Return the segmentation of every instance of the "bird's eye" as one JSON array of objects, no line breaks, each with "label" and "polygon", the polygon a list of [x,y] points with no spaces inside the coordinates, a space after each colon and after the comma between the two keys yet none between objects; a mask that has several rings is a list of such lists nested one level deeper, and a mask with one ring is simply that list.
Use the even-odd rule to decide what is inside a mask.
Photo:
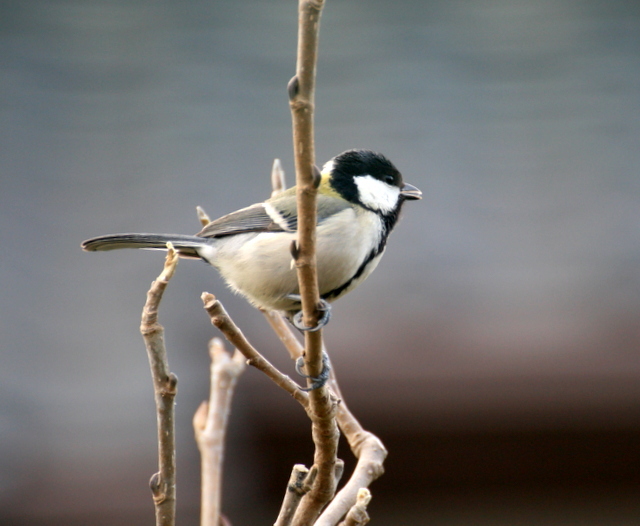
[{"label": "bird's eye", "polygon": [[384,182],[385,182],[390,185],[394,185],[395,181],[393,176],[391,175],[385,175],[384,178]]}]

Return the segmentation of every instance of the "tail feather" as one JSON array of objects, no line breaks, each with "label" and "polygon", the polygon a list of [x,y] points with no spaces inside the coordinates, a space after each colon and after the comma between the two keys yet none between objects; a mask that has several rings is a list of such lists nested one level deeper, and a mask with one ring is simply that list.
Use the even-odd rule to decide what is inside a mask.
[{"label": "tail feather", "polygon": [[166,243],[170,241],[181,256],[186,257],[199,258],[198,248],[206,244],[206,241],[202,237],[173,234],[125,233],[127,234],[115,234],[96,237],[83,242],[81,246],[86,251],[105,251],[117,249],[135,248],[136,249],[166,249]]}]

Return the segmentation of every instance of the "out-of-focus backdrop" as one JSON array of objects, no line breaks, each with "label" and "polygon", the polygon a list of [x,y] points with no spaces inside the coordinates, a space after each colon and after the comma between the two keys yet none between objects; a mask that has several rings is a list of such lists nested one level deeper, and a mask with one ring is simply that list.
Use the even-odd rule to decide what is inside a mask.
[{"label": "out-of-focus backdrop", "polygon": [[[386,475],[372,486],[371,514],[382,524],[639,524],[640,518],[640,174],[640,4],[630,0],[515,0],[327,2],[322,22],[316,108],[318,164],[350,147],[383,151],[425,198],[408,204],[379,269],[361,288],[336,304],[326,339],[347,400],[365,425],[378,434],[390,449]],[[286,84],[295,70],[296,1],[45,1],[5,2],[0,9],[0,309],[0,523],[13,525],[154,524],[148,480],[156,467],[155,418],[148,362],[138,328],[145,292],[162,267],[162,255],[143,251],[82,254],[79,242],[95,235],[124,231],[197,232],[196,204],[215,217],[268,197],[272,158],[281,157],[291,183],[294,174]],[[292,463],[311,463],[309,424],[296,403],[251,369],[240,381],[231,417],[225,476],[225,509],[234,524],[268,524],[275,518]],[[161,307],[172,370],[178,375],[179,523],[197,525],[199,471],[190,418],[208,390],[207,340],[216,334],[201,307],[200,292],[215,292],[255,345],[291,375],[294,370],[260,314],[227,291],[215,272],[201,263],[183,261]],[[340,455],[354,465],[346,446]]]}]

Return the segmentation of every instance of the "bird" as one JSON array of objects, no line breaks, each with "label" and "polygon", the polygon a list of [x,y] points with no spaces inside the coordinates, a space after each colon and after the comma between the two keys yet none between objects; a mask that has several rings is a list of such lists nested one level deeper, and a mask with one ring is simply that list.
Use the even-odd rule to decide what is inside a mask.
[{"label": "bird", "polygon": [[[136,233],[113,234],[93,238],[82,242],[82,249],[90,252],[129,248],[166,250],[169,241],[180,257],[200,259],[217,269],[229,287],[259,309],[284,312],[291,321],[298,315],[295,325],[301,329],[316,329],[301,326],[301,303],[296,269],[292,262],[291,245],[297,238],[297,213],[296,188],[292,187],[266,200],[228,214],[210,222],[195,235]],[[363,282],[377,266],[386,248],[388,237],[398,220],[404,201],[422,199],[422,193],[418,188],[403,181],[401,173],[384,155],[370,150],[355,149],[343,152],[327,162],[321,169],[317,195],[316,255],[318,284],[321,301],[329,314],[329,303],[340,298]],[[317,328],[325,324],[328,318],[323,317]]]}]

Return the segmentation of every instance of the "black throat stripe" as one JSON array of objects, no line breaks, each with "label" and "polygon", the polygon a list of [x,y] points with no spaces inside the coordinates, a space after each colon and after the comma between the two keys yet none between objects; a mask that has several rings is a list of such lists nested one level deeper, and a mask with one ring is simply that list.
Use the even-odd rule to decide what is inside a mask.
[{"label": "black throat stripe", "polygon": [[382,233],[380,241],[376,248],[369,253],[352,277],[344,283],[338,287],[321,296],[325,300],[337,299],[341,294],[345,292],[353,282],[360,278],[371,262],[385,250],[386,244],[390,231],[397,219],[397,215],[396,213],[390,226],[385,215],[379,214],[382,221]]}]

